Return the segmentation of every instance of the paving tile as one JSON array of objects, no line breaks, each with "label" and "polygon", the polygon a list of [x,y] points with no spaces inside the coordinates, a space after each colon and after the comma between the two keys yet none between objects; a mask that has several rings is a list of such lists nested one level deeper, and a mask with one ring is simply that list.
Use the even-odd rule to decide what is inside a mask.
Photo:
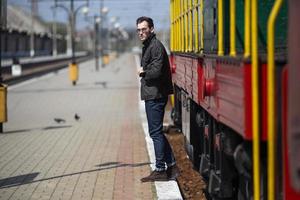
[{"label": "paving tile", "polygon": [[[101,199],[105,200],[114,199],[155,199],[156,195],[153,183],[140,184],[140,178],[148,174],[150,170],[145,140],[138,109],[138,84],[136,80],[136,73],[133,55],[126,54],[121,56],[105,68],[98,72],[94,71],[94,60],[89,61],[80,65],[80,78],[77,85],[73,87],[68,78],[68,70],[63,70],[55,74],[43,77],[36,80],[9,88],[8,93],[8,121],[4,126],[4,134],[0,134],[0,199],[23,199],[49,199],[53,200],[78,199]],[[56,123],[53,118],[60,118],[66,121],[62,123]],[[74,120],[75,113],[80,116],[80,120]]]}]

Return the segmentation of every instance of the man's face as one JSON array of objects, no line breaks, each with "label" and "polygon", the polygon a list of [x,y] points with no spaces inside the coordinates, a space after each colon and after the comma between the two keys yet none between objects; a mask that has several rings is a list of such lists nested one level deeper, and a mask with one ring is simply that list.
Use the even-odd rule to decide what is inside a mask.
[{"label": "man's face", "polygon": [[142,22],[137,24],[137,30],[136,30],[139,37],[142,42],[146,40],[150,35],[153,30],[153,26],[150,30],[148,23],[149,22],[143,21]]}]

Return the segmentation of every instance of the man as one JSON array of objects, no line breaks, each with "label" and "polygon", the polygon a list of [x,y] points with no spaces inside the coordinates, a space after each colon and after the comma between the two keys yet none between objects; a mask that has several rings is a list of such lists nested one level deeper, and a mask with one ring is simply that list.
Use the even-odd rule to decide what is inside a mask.
[{"label": "man", "polygon": [[145,105],[148,124],[149,134],[153,141],[156,159],[155,170],[148,176],[141,179],[142,182],[157,181],[166,181],[174,179],[178,176],[178,169],[176,165],[173,153],[169,143],[163,133],[163,122],[165,107],[168,100],[168,95],[173,93],[173,87],[171,77],[170,66],[167,53],[161,42],[155,37],[153,19],[144,16],[137,19],[136,23],[137,27],[137,33],[143,44],[141,63],[141,67],[138,71],[138,74],[141,78],[141,99],[145,101]]}]

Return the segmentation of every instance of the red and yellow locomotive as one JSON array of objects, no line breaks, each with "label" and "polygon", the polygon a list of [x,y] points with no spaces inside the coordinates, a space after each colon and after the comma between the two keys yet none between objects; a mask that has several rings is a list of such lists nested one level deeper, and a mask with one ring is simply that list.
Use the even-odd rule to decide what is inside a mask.
[{"label": "red and yellow locomotive", "polygon": [[171,0],[171,38],[170,42],[171,52],[170,57],[175,90],[173,119],[175,124],[179,126],[185,136],[187,151],[195,166],[207,182],[207,192],[212,199],[292,199],[300,199],[300,104],[300,84],[296,83],[300,76],[299,58],[300,46],[300,26],[298,25],[300,17],[300,1],[296,0],[285,1],[281,0],[227,0]]}]

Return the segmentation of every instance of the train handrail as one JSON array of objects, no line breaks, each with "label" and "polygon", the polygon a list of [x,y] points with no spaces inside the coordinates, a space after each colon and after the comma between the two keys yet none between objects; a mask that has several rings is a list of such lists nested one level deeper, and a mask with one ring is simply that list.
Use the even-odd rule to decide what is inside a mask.
[{"label": "train handrail", "polygon": [[188,3],[189,2],[185,1],[183,3],[184,6],[183,7],[184,20],[184,24],[185,28],[184,27],[185,32],[185,36],[184,51],[187,52],[188,50]]},{"label": "train handrail", "polygon": [[182,51],[184,51],[184,47],[185,41],[184,42],[185,33],[182,31],[179,30],[185,30],[183,29],[184,27],[184,23],[185,17],[184,19],[183,11],[184,7],[183,6],[183,2],[179,0],[178,4],[179,4],[178,10],[178,14],[180,17],[180,24],[178,26],[178,30],[177,30],[179,34],[178,36],[180,40],[180,44],[179,42],[178,44],[180,48],[179,50]]},{"label": "train handrail", "polygon": [[250,42],[251,42],[250,36],[251,38],[250,29],[250,20],[251,16],[250,9],[250,0],[245,0],[245,4],[244,6],[245,12],[244,16],[245,16],[244,26],[245,32],[244,34],[245,40],[244,57],[247,58],[250,56],[251,46]]},{"label": "train handrail", "polygon": [[252,101],[252,116],[253,138],[253,147],[252,151],[253,155],[253,194],[254,200],[260,200],[260,132],[259,125],[260,127],[259,120],[259,98],[258,75],[258,30],[257,25],[258,27],[257,6],[257,0],[252,0],[251,3],[251,41],[252,45],[251,60],[252,65],[251,70],[251,79]]},{"label": "train handrail", "polygon": [[230,53],[229,55],[233,57],[237,56],[236,55],[236,45],[235,47],[236,39],[236,0],[230,0]]},{"label": "train handrail", "polygon": [[[178,4],[179,4],[178,10],[178,14],[180,17],[180,23],[178,27],[179,38],[181,42],[179,44],[180,48],[179,50],[183,52],[185,47],[184,48],[185,42],[184,40],[185,36],[185,32],[183,32],[184,28],[184,23],[185,23],[184,19],[185,20],[183,12],[184,6],[183,2],[179,0]],[[181,30],[183,31],[180,31]]]},{"label": "train handrail", "polygon": [[188,47],[188,51],[191,52],[193,51],[193,17],[192,19],[193,15],[192,11],[193,9],[193,5],[192,0],[189,0],[188,3],[188,20],[189,32]]},{"label": "train handrail", "polygon": [[174,30],[176,26],[176,17],[174,7],[174,2],[175,4],[174,0],[171,0],[170,7],[170,19],[171,23],[170,38],[171,38],[170,41],[170,47],[171,51],[174,51],[175,48],[176,50],[174,42],[175,40],[175,30]]},{"label": "train handrail", "polygon": [[271,11],[271,13],[268,19],[267,32],[267,67],[267,97],[268,95],[267,102],[267,125],[268,147],[268,182],[268,200],[275,200],[275,162],[276,140],[275,123],[276,119],[275,96],[275,65],[274,52],[275,44],[274,46],[275,36],[275,22],[283,2],[283,0],[276,0]]},{"label": "train handrail", "polygon": [[200,50],[199,48],[200,53],[203,53],[204,45],[204,16],[203,12],[204,6],[204,0],[200,0],[200,12],[201,16],[200,20],[201,18],[200,25]]},{"label": "train handrail", "polygon": [[199,11],[198,6],[199,8],[198,0],[194,0],[194,6],[195,18],[194,18],[195,20],[195,24],[194,28],[195,32],[195,41],[193,47],[194,45],[194,50],[195,52],[199,52],[200,49],[198,48],[199,46],[199,20],[198,21],[199,15]]},{"label": "train handrail", "polygon": [[223,0],[218,0],[218,54],[219,56],[223,56],[224,54],[224,49],[223,32],[224,34],[223,27]]},{"label": "train handrail", "polygon": [[179,30],[183,30],[184,24],[183,7],[183,2],[179,0],[177,0],[177,6],[176,4],[177,10],[177,14],[179,17],[179,21],[178,26],[176,31],[178,31],[178,50],[183,51],[184,51],[184,42],[185,44],[184,37],[184,33],[181,31]]}]

